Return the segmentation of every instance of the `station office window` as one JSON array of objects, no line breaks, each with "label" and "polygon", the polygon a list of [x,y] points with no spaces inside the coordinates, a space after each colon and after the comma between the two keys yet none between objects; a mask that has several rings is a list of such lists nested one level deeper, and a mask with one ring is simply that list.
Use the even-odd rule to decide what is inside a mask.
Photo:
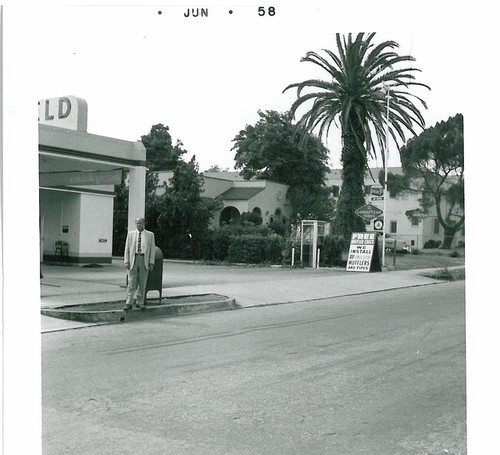
[{"label": "station office window", "polygon": [[396,233],[397,231],[397,221],[391,221],[390,224],[390,233]]}]

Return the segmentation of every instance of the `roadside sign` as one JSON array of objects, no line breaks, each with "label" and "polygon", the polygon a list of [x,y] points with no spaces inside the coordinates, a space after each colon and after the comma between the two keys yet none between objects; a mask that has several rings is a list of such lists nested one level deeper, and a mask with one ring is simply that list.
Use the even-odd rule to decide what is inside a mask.
[{"label": "roadside sign", "polygon": [[365,220],[366,221],[370,221],[378,217],[383,214],[383,211],[374,205],[369,203],[355,210],[355,214],[359,216]]},{"label": "roadside sign", "polygon": [[383,220],[382,220],[376,219],[378,220],[375,220],[373,225],[375,230],[380,231],[378,230],[383,230],[384,224]]},{"label": "roadside sign", "polygon": [[370,272],[382,270],[381,265],[378,244],[378,234],[372,232],[370,233],[352,233],[351,241],[348,256],[346,271]]}]

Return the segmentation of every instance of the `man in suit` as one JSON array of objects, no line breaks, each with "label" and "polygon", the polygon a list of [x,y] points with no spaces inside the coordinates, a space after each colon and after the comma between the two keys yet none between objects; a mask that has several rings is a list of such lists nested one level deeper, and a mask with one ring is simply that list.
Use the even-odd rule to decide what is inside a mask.
[{"label": "man in suit", "polygon": [[136,304],[139,308],[144,309],[144,301],[146,294],[146,287],[148,272],[153,269],[155,257],[155,237],[153,232],[145,230],[145,221],[143,217],[138,217],[135,222],[137,229],[128,233],[126,241],[124,256],[124,264],[128,272],[128,282],[126,306],[124,307],[124,311],[131,310],[134,297],[136,293]]}]

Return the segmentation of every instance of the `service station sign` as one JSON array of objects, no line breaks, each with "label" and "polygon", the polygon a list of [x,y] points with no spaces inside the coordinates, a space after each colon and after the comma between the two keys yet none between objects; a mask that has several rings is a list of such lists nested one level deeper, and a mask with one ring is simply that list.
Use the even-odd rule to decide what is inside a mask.
[{"label": "service station sign", "polygon": [[87,131],[87,122],[88,110],[86,101],[80,98],[73,96],[62,97],[47,99],[38,101],[38,108],[39,114],[38,119],[39,123],[62,128],[85,132]]}]

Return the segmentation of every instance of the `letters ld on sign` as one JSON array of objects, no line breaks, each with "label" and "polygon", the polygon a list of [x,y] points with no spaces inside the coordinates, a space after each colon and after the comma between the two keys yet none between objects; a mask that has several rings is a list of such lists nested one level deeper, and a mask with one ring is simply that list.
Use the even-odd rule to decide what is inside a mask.
[{"label": "letters ld on sign", "polygon": [[38,119],[39,123],[62,128],[85,132],[87,131],[87,120],[88,110],[86,101],[80,98],[73,96],[65,96],[63,97],[46,99],[38,101],[38,106],[39,114]]}]

